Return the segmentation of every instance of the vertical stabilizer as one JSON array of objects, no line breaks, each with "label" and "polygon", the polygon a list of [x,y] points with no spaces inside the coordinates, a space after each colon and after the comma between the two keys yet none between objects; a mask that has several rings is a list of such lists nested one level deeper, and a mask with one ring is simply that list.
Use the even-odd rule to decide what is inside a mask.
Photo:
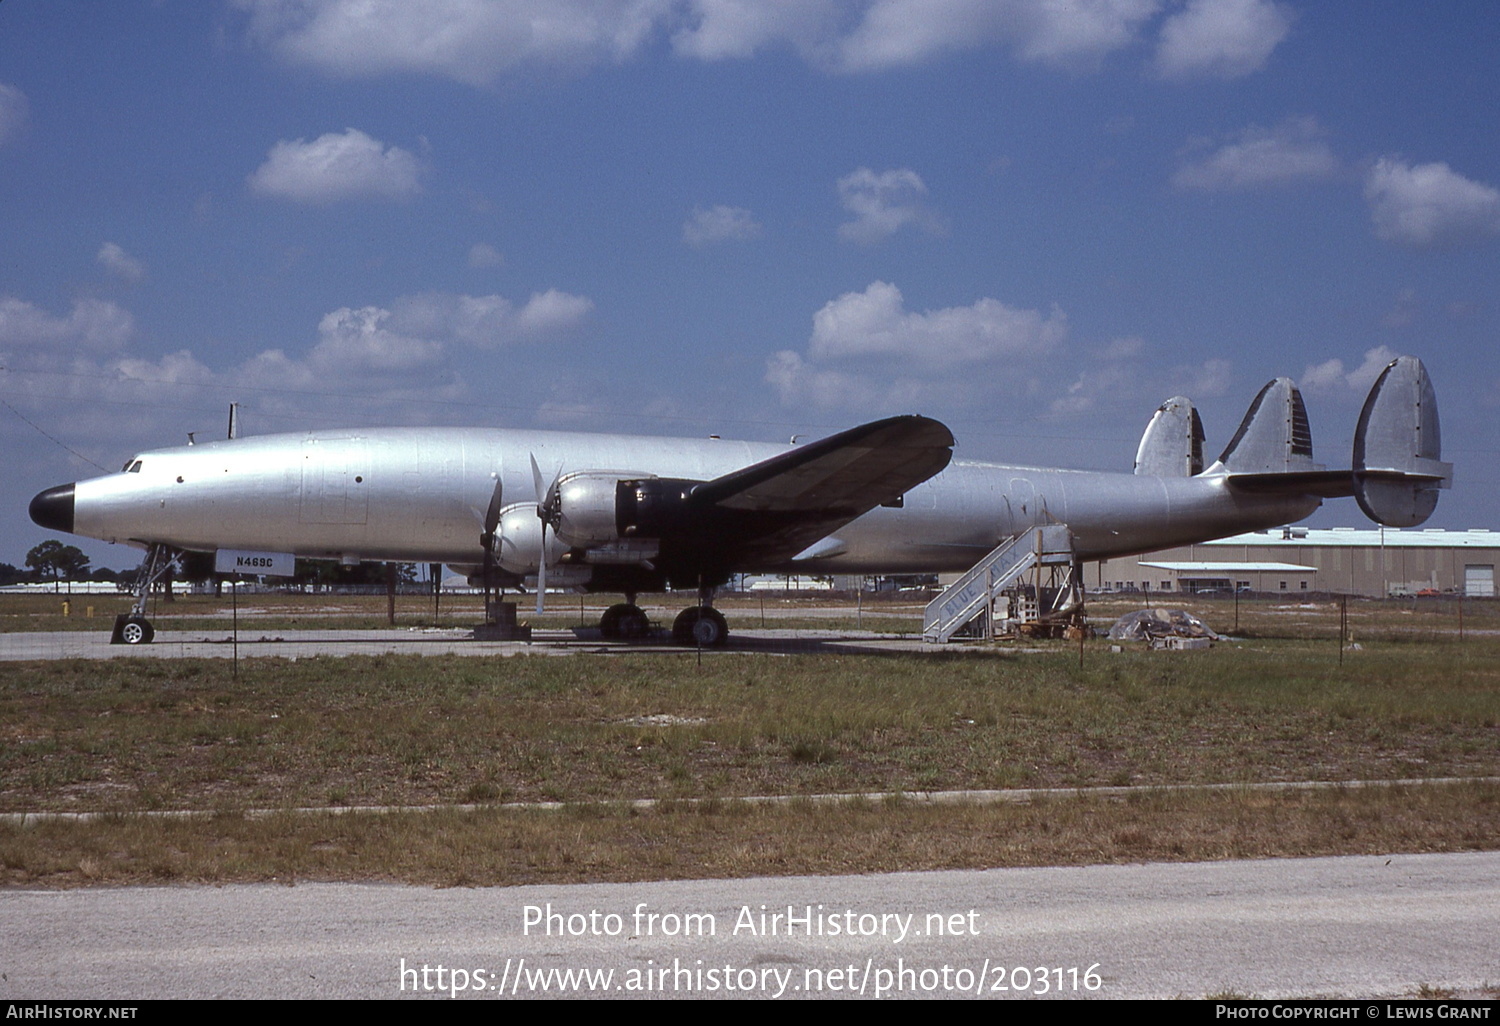
[{"label": "vertical stabilizer", "polygon": [[1310,426],[1301,394],[1289,378],[1278,378],[1266,384],[1253,401],[1237,431],[1219,459],[1219,465],[1232,474],[1272,474],[1316,471],[1322,468],[1313,462]]},{"label": "vertical stabilizer", "polygon": [[1422,524],[1435,509],[1440,489],[1452,486],[1452,464],[1441,462],[1440,426],[1435,392],[1422,362],[1414,357],[1402,356],[1389,363],[1376,380],[1362,410],[1355,433],[1352,463],[1357,501],[1368,517],[1387,526],[1408,527]]},{"label": "vertical stabilizer", "polygon": [[1141,476],[1190,477],[1202,472],[1204,433],[1200,417],[1191,400],[1177,395],[1163,403],[1154,414],[1143,435],[1136,455],[1134,473]]}]

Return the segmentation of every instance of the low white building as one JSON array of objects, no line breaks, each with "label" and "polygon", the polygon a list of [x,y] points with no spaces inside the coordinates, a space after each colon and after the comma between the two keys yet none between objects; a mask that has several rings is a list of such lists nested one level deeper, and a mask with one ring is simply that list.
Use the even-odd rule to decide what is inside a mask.
[{"label": "low white building", "polygon": [[1495,567],[1500,558],[1500,532],[1483,529],[1468,530],[1367,528],[1310,528],[1295,526],[1255,532],[1131,557],[1100,561],[1085,571],[1086,586],[1095,591],[1234,592],[1328,592],[1373,596],[1429,593],[1489,597],[1495,596]]}]

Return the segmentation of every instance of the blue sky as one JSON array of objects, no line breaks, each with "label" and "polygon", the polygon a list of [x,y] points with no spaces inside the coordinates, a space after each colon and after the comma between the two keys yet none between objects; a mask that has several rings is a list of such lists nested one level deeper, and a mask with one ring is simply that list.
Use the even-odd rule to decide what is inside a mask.
[{"label": "blue sky", "polygon": [[[1345,466],[1357,409],[1377,367],[1399,352],[1421,356],[1436,381],[1456,484],[1428,526],[1496,526],[1496,413],[1500,403],[1500,17],[1486,3],[1319,4],[1262,0],[121,0],[112,3],[14,0],[0,5],[0,390],[0,436],[11,458],[0,488],[0,560],[16,563],[46,535],[24,515],[37,490],[118,467],[132,451],[222,434],[228,402],[239,400],[247,434],[382,423],[523,426],[771,439],[822,434],[895,412],[929,413],[954,428],[961,457],[1127,471],[1149,413],[1173,393],[1196,400],[1217,454],[1263,381],[1286,374],[1303,384],[1320,462]],[[1322,510],[1315,523],[1359,523],[1352,502]],[[85,544],[98,563],[130,565],[132,551]]]}]

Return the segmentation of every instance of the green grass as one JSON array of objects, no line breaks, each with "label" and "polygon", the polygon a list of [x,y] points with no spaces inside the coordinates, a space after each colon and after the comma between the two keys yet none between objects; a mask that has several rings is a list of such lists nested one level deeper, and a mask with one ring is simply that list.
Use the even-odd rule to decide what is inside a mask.
[{"label": "green grass", "polygon": [[728,655],[705,660],[666,655],[475,658],[394,656],[242,661],[238,678],[223,660],[132,660],[0,665],[0,811],[172,808],[205,809],[322,805],[334,794],[349,804],[420,804],[469,801],[588,800],[914,790],[1500,775],[1500,640],[1432,647],[1380,645],[1349,656],[1342,670],[1328,647],[1301,642],[1255,642],[1192,653],[1110,652],[1094,642],[1080,672],[1075,648],[1060,644],[1052,655]]},{"label": "green grass", "polygon": [[[1361,649],[1338,660],[1335,607],[1259,611],[1240,640],[1198,652],[1111,651],[1108,642],[1064,643],[878,656],[722,653],[702,659],[647,650],[608,656],[477,658],[399,656],[241,660],[238,678],[227,660],[144,659],[0,664],[0,811],[108,811],[118,818],[0,830],[0,864],[12,884],[304,878],[399,879],[449,883],[835,872],[1074,862],[1489,848],[1500,844],[1500,790],[1492,785],[1319,793],[1149,792],[1124,802],[1085,796],[1018,807],[938,808],[904,802],[762,808],[734,801],[741,796],[1500,776],[1500,640],[1469,612],[1470,633],[1403,626],[1417,613],[1380,603],[1360,614]],[[244,810],[366,805],[437,806],[459,803],[497,806],[475,813],[247,817]],[[497,808],[502,802],[574,802],[562,816]],[[217,815],[186,821],[137,818],[141,810],[196,810]],[[666,801],[653,811],[628,810],[615,803],[640,797]]]}]

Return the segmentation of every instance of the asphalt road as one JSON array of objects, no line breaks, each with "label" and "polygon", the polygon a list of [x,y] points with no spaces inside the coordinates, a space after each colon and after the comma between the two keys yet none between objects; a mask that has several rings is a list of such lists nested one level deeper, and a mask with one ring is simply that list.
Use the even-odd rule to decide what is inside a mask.
[{"label": "asphalt road", "polygon": [[0,999],[236,997],[509,999],[548,996],[792,998],[807,996],[1193,998],[1228,993],[1266,997],[1401,997],[1425,987],[1481,997],[1500,980],[1500,852],[1260,861],[1020,869],[871,876],[434,890],[401,886],[321,884],[0,892]]},{"label": "asphalt road", "polygon": [[[635,652],[690,652],[694,650],[671,642],[669,634],[643,642],[604,641],[596,629],[536,631],[532,642],[502,642],[474,641],[471,629],[447,628],[364,630],[269,630],[247,627],[240,631],[236,647],[228,630],[162,630],[150,645],[110,645],[108,630],[0,633],[0,661],[148,658],[306,658],[328,656],[400,654],[487,657],[523,655],[628,654]],[[924,645],[919,635],[846,630],[735,629],[732,624],[728,647],[707,652],[839,652],[948,651],[944,646]]]}]

